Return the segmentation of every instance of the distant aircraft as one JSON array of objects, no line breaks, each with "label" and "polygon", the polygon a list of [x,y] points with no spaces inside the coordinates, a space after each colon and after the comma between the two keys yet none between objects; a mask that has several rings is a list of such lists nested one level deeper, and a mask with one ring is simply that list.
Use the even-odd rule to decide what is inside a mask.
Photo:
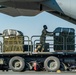
[{"label": "distant aircraft", "polygon": [[75,24],[76,24],[76,0],[0,0],[0,12],[3,13],[13,16],[34,16],[40,13],[41,12],[45,11],[55,15],[66,20]]}]

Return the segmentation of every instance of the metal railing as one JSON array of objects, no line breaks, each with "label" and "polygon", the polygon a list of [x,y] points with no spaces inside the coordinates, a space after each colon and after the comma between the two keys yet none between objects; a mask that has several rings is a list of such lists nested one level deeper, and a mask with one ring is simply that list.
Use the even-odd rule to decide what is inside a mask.
[{"label": "metal railing", "polygon": [[[76,47],[76,43],[75,45],[76,41],[75,42],[76,39],[75,38],[76,36],[71,36],[65,37],[61,36],[57,37],[59,36],[51,36],[46,39],[46,43],[49,43],[49,48],[48,48],[50,53],[50,51],[61,51],[63,51],[61,52],[70,51],[74,51]],[[29,54],[33,52],[34,52],[34,51],[36,48],[37,43],[40,43],[40,35],[35,35],[31,37],[31,39],[27,36],[23,36],[24,38],[23,42],[24,40],[24,44],[22,45],[27,45],[28,46],[26,51],[25,49],[24,51],[26,52],[27,50],[28,55]],[[0,43],[0,49],[2,53],[4,48],[3,49],[4,45],[4,42],[3,44],[1,40]],[[20,44],[15,44],[12,46],[16,45],[16,46]],[[1,36],[1,38],[2,38],[2,37]],[[59,38],[60,37],[62,38]],[[60,42],[60,40],[61,40],[61,41]],[[9,46],[10,46],[10,45],[9,44]],[[57,47],[57,48],[56,49],[56,47]],[[60,47],[60,48],[59,49],[59,47]]]},{"label": "metal railing", "polygon": [[[50,39],[46,39],[46,41],[48,41],[49,42],[49,49],[50,49],[49,51],[52,49],[52,51],[57,51],[57,50],[62,52],[75,51],[75,48],[76,48],[75,46],[76,45],[75,43],[75,38],[76,36],[71,36],[69,35],[68,37],[59,36],[59,37],[58,36],[56,37],[56,36],[50,36]],[[35,50],[37,41],[38,43],[41,41],[39,39],[35,39],[34,42],[33,42],[34,44],[33,44],[33,50]],[[37,38],[37,36],[34,36],[32,37],[32,40],[33,38]],[[59,47],[61,47],[61,49],[59,49]],[[51,37],[53,37],[52,39]],[[58,48],[55,48],[58,47]],[[60,37],[62,37],[60,38]],[[38,36],[39,37],[39,36]]]}]

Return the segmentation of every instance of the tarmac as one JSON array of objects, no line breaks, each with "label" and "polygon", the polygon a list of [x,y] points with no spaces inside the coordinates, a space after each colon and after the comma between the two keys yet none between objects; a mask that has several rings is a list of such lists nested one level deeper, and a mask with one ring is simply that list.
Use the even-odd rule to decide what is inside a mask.
[{"label": "tarmac", "polygon": [[2,74],[3,75],[9,75],[7,74],[14,75],[76,75],[76,72],[58,72],[60,73],[54,72],[48,72],[44,71],[46,72],[43,71],[39,72],[35,71],[31,71],[19,72],[7,71],[9,72],[6,71],[2,72],[4,71],[0,71],[0,75]]}]

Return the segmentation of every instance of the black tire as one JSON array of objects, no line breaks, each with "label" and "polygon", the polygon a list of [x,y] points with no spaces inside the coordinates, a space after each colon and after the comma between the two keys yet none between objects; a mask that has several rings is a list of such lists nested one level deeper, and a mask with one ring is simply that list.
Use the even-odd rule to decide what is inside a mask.
[{"label": "black tire", "polygon": [[16,57],[12,57],[9,62],[9,68],[14,71],[19,72],[23,71],[25,67],[25,62],[23,58],[18,56],[14,56]]},{"label": "black tire", "polygon": [[46,71],[50,71],[54,72],[58,70],[60,67],[60,62],[58,58],[53,56],[49,56],[51,57],[46,58],[44,62],[44,67]]},{"label": "black tire", "polygon": [[62,62],[61,64],[60,62],[60,70],[62,71],[66,71],[67,70],[67,66]]}]

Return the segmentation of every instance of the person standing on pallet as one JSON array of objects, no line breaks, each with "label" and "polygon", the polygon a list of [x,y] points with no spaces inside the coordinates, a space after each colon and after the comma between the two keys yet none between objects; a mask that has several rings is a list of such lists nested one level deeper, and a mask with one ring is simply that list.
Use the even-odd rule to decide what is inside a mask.
[{"label": "person standing on pallet", "polygon": [[36,49],[35,48],[35,52],[43,52],[45,47],[46,35],[51,36],[54,34],[52,32],[48,32],[47,29],[48,29],[46,25],[43,25],[43,28],[42,33],[40,37],[40,43]]}]

